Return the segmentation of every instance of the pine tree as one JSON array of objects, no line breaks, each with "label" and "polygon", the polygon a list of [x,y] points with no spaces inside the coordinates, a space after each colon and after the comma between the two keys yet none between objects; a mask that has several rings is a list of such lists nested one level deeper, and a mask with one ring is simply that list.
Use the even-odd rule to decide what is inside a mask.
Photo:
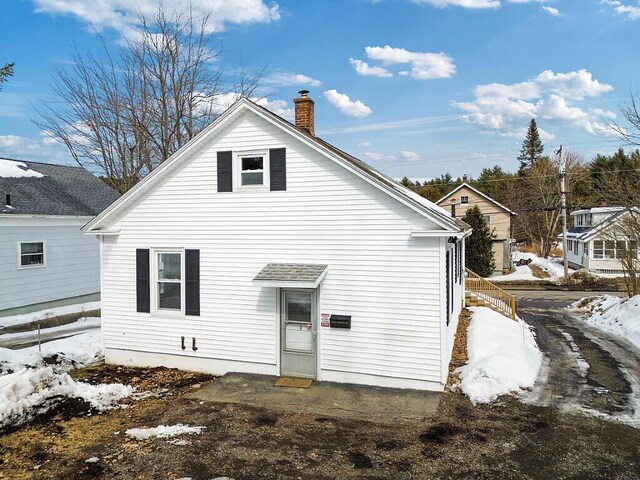
[{"label": "pine tree", "polygon": [[0,91],[2,88],[2,84],[6,81],[8,77],[13,76],[13,71],[15,64],[15,63],[11,62],[13,63],[8,63],[3,66],[0,67]]},{"label": "pine tree", "polygon": [[473,234],[467,239],[465,253],[466,253],[465,266],[472,271],[483,277],[487,277],[491,275],[495,267],[495,263],[493,257],[492,246],[494,235],[477,205],[467,210],[463,220],[473,228]]},{"label": "pine tree", "polygon": [[520,163],[520,172],[529,168],[541,157],[544,150],[544,147],[541,140],[535,119],[531,119],[519,156],[517,158]]}]

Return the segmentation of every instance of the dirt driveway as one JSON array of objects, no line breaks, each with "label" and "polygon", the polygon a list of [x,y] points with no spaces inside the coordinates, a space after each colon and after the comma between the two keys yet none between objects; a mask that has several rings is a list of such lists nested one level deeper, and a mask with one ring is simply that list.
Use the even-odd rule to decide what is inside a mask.
[{"label": "dirt driveway", "polygon": [[[100,415],[87,413],[86,405],[68,403],[52,416],[0,436],[0,479],[179,479],[207,480],[223,477],[239,480],[270,479],[530,479],[640,479],[640,429],[578,413],[560,402],[545,406],[523,403],[512,397],[504,397],[494,404],[475,407],[459,392],[445,392],[435,417],[390,425],[371,418],[367,420],[343,419],[305,412],[293,413],[274,408],[209,402],[191,398],[210,378],[166,369],[139,370],[113,367],[101,367],[80,373],[90,382],[119,381],[136,385],[141,391],[164,392],[164,397],[134,401],[129,407]],[[138,441],[125,436],[124,431],[130,428],[178,424],[206,427],[200,435],[182,436],[180,445],[161,439]],[[85,463],[91,456],[99,460],[94,463]]]}]

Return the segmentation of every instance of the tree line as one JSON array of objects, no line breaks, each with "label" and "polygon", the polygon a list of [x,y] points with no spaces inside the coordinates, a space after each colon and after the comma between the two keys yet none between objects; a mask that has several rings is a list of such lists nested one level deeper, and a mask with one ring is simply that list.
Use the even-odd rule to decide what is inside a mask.
[{"label": "tree line", "polygon": [[[561,228],[561,205],[559,175],[560,158],[552,152],[547,153],[538,133],[536,121],[532,118],[518,158],[520,165],[517,172],[509,172],[499,165],[489,168],[484,168],[476,178],[468,178],[466,182],[518,214],[513,220],[513,237],[517,240],[533,245],[541,256],[548,256]],[[640,149],[626,151],[622,147],[611,155],[599,154],[587,162],[579,155],[570,151],[563,152],[567,170],[567,200],[568,210],[600,206],[636,206],[640,204]],[[436,202],[464,182],[463,178],[453,178],[448,172],[439,177],[425,182],[415,182],[405,177],[400,182],[430,200]]]}]

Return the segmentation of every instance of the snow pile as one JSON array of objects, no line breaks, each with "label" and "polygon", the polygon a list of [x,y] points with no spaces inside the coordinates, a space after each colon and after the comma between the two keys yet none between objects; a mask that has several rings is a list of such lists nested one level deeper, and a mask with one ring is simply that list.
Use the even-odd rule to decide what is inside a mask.
[{"label": "snow pile", "polygon": [[137,440],[147,440],[153,437],[161,438],[159,439],[170,438],[185,434],[200,434],[205,427],[203,426],[192,426],[180,424],[169,426],[159,425],[158,427],[150,428],[135,428],[126,430],[125,434]]},{"label": "snow pile", "polygon": [[88,302],[80,304],[71,305],[60,307],[24,314],[4,317],[0,317],[0,328],[17,325],[33,323],[48,318],[76,313],[101,309],[101,303],[97,301],[95,302]]},{"label": "snow pile", "polygon": [[[83,317],[74,322],[50,328],[42,328],[40,332],[40,336],[43,342],[51,338],[62,336],[61,334],[72,334],[91,329],[95,329],[99,331],[101,324],[101,317]],[[24,332],[0,334],[0,347],[15,347],[22,344],[37,343],[38,339],[38,330],[30,330]],[[70,354],[75,357],[82,353],[89,352],[94,353],[95,349],[89,349],[75,341],[67,343],[66,349],[73,349]],[[67,350],[59,346],[55,346],[61,351],[67,352]],[[47,343],[43,343],[43,348],[48,348]],[[77,360],[85,364],[87,360]],[[99,334],[95,339],[100,340]]]},{"label": "snow pile", "polygon": [[9,178],[18,178],[29,177],[40,178],[44,176],[44,175],[36,171],[30,169],[25,163],[17,161],[13,161],[4,159],[0,159],[0,177]]},{"label": "snow pile", "polygon": [[541,367],[543,356],[538,347],[530,327],[523,320],[514,321],[488,308],[478,307],[471,309],[473,314],[468,331],[468,348],[469,360],[468,364],[458,369],[461,380],[460,388],[474,404],[491,402],[499,396],[533,387]]},{"label": "snow pile", "polygon": [[515,272],[508,274],[504,275],[500,275],[489,277],[490,282],[515,281],[539,281],[544,280],[534,276],[532,271],[530,267],[526,265],[523,266],[515,266]]},{"label": "snow pile", "polygon": [[13,425],[18,425],[36,416],[49,410],[66,398],[77,398],[87,402],[94,410],[103,411],[117,407],[119,401],[133,394],[133,388],[120,384],[111,384],[93,385],[73,380],[68,372],[76,367],[90,364],[101,358],[103,349],[99,331],[90,332],[60,340],[47,343],[42,346],[42,352],[38,352],[37,346],[15,351],[0,347],[0,430]]},{"label": "snow pile", "polygon": [[[564,268],[562,264],[555,260],[548,258],[542,258],[533,253],[515,252],[513,259],[515,262],[521,259],[532,260],[532,264],[546,272],[549,276],[551,280],[555,280],[564,276]],[[574,270],[570,270],[571,273]]]},{"label": "snow pile", "polygon": [[602,295],[596,297],[586,298],[572,304],[569,308],[570,311],[586,313],[585,319],[587,323],[599,329],[625,339],[640,349],[640,295],[629,298],[621,298],[608,295]]}]

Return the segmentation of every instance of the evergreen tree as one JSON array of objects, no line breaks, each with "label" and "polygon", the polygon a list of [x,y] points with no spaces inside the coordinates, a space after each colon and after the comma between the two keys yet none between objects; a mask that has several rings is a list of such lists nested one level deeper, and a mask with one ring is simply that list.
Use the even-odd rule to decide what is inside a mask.
[{"label": "evergreen tree", "polygon": [[529,126],[519,155],[517,158],[520,163],[520,172],[522,172],[533,165],[542,155],[544,148],[540,137],[535,119],[532,119]]},{"label": "evergreen tree", "polygon": [[492,241],[495,236],[477,205],[467,210],[462,220],[468,224],[473,228],[473,232],[466,242],[466,253],[465,266],[472,271],[483,277],[487,277],[491,275],[495,266],[492,249]]},{"label": "evergreen tree", "polygon": [[2,88],[2,84],[6,81],[8,77],[13,76],[13,71],[15,63],[8,63],[3,66],[0,67],[0,91]]}]

